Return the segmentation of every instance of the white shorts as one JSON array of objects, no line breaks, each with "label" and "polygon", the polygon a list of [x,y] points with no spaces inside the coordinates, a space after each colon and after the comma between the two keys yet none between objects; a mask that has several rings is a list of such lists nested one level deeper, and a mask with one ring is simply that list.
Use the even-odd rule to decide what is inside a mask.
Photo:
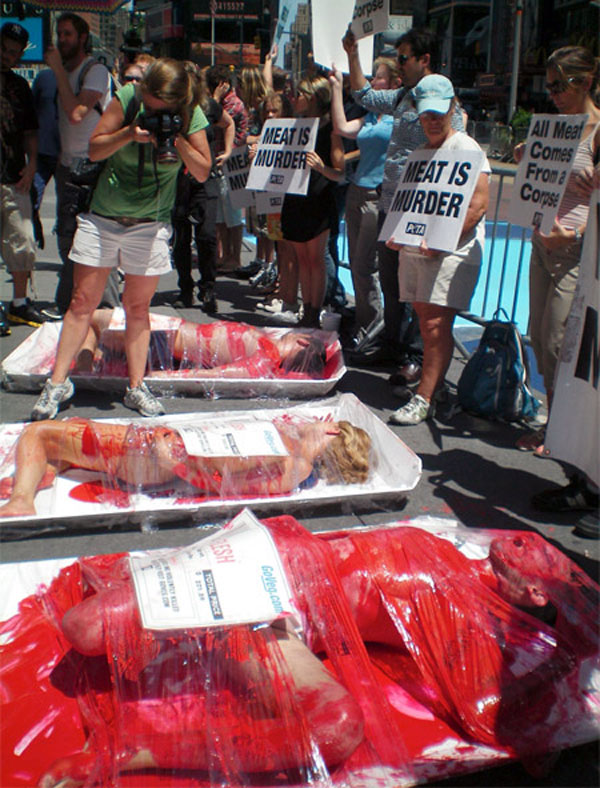
[{"label": "white shorts", "polygon": [[158,276],[171,270],[169,243],[172,232],[171,224],[156,221],[144,222],[127,227],[114,220],[91,213],[77,215],[77,228],[69,255],[70,259],[79,264],[94,267],[120,267],[125,274],[144,276]]},{"label": "white shorts", "polygon": [[400,251],[398,273],[400,300],[404,302],[429,303],[462,311],[469,309],[471,299],[478,280],[481,261],[481,247],[475,238],[454,253],[441,253],[432,258],[419,253],[416,247],[405,247]]}]

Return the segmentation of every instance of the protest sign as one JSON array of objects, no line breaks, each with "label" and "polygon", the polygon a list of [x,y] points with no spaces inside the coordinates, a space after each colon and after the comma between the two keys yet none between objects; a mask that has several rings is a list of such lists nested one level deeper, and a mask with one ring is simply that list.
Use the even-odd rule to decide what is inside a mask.
[{"label": "protest sign", "polygon": [[600,249],[599,236],[600,214],[600,190],[596,189],[591,198],[589,214],[584,239],[577,286],[562,345],[553,401],[544,444],[551,457],[570,464],[586,474],[596,485],[600,485],[600,454],[598,450],[598,436],[600,432],[599,385],[600,369],[600,337],[599,333],[600,295]]},{"label": "protest sign", "polygon": [[[333,6],[331,0],[312,0],[311,6],[313,53],[314,61],[328,69],[334,64],[342,71],[347,71],[347,57],[341,42],[352,19],[356,0],[336,0]],[[373,57],[373,37],[369,36],[358,41],[359,55],[363,71],[367,75],[371,74]]]},{"label": "protest sign", "polygon": [[524,152],[517,173],[508,212],[508,222],[523,227],[535,227],[547,235],[552,229],[573,163],[576,150],[580,142],[588,115],[534,115],[531,121]]},{"label": "protest sign", "polygon": [[299,118],[297,119],[268,119],[263,126],[255,157],[252,162],[246,185],[246,189],[253,189],[263,191],[294,193],[303,195],[307,194],[310,169],[306,163],[306,154],[310,151],[314,150],[319,122],[318,118]]},{"label": "protest sign", "polygon": [[284,198],[284,194],[271,192],[255,192],[256,204],[256,209],[258,214],[272,214],[281,213]]},{"label": "protest sign", "polygon": [[454,151],[441,149],[418,149],[409,155],[391,205],[379,237],[381,241],[393,239],[396,243],[417,246],[424,240],[429,248],[449,252],[456,250],[470,201],[485,159],[483,152],[474,150]]},{"label": "protest sign", "polygon": [[359,39],[379,33],[387,30],[389,17],[388,0],[356,0],[351,27],[356,39]]},{"label": "protest sign", "polygon": [[248,154],[248,146],[244,145],[233,149],[231,156],[224,163],[222,169],[227,181],[232,208],[241,209],[254,204],[254,196],[252,192],[246,189],[246,186],[250,165]]}]

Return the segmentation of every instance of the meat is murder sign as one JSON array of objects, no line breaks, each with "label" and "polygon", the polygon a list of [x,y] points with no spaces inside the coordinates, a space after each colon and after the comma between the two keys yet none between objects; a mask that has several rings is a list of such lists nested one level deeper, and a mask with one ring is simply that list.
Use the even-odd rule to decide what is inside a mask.
[{"label": "meat is murder sign", "polygon": [[485,157],[482,151],[446,151],[442,149],[419,149],[409,155],[379,238],[383,242],[390,240],[403,245],[420,246],[424,240],[428,248],[448,252],[456,250],[466,215]]}]

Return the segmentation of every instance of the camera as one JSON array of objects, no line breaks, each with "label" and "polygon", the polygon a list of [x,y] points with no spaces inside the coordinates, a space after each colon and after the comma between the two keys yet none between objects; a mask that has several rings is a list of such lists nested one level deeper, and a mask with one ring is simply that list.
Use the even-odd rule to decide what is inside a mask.
[{"label": "camera", "polygon": [[176,163],[180,161],[175,146],[175,136],[180,132],[183,127],[183,120],[180,115],[172,113],[168,111],[159,111],[151,114],[142,113],[139,117],[137,122],[140,127],[150,132],[155,136],[157,143],[157,158],[160,163]]}]

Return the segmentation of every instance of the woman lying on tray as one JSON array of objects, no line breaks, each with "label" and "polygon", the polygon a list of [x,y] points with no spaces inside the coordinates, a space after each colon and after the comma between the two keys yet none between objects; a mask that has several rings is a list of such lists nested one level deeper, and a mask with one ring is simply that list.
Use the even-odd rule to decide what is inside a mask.
[{"label": "woman lying on tray", "polygon": [[[171,377],[174,369],[196,377],[262,378],[287,377],[322,378],[327,356],[327,348],[322,339],[306,331],[289,331],[278,337],[244,323],[222,321],[206,324],[182,321],[171,330],[152,330],[151,334],[147,375],[154,377]],[[113,310],[96,310],[90,331],[76,361],[75,372],[93,372],[104,375],[126,376],[125,331],[112,328]]]},{"label": "woman lying on tray", "polygon": [[[51,484],[56,474],[72,466],[98,472],[106,477],[107,486],[124,486],[132,490],[155,487],[180,479],[209,494],[225,498],[245,496],[281,495],[292,491],[314,474],[332,483],[364,482],[369,475],[371,439],[364,430],[345,421],[324,421],[298,422],[283,419],[243,423],[232,421],[226,425],[197,422],[181,423],[172,428],[165,425],[143,426],[139,423],[124,425],[74,418],[59,422],[49,420],[26,425],[17,442],[14,480],[4,480],[4,496],[10,499],[0,510],[0,517],[36,514],[34,500],[37,490]],[[264,446],[263,456],[244,456],[244,448],[237,454],[226,447],[237,440],[242,429],[244,445]]]}]

